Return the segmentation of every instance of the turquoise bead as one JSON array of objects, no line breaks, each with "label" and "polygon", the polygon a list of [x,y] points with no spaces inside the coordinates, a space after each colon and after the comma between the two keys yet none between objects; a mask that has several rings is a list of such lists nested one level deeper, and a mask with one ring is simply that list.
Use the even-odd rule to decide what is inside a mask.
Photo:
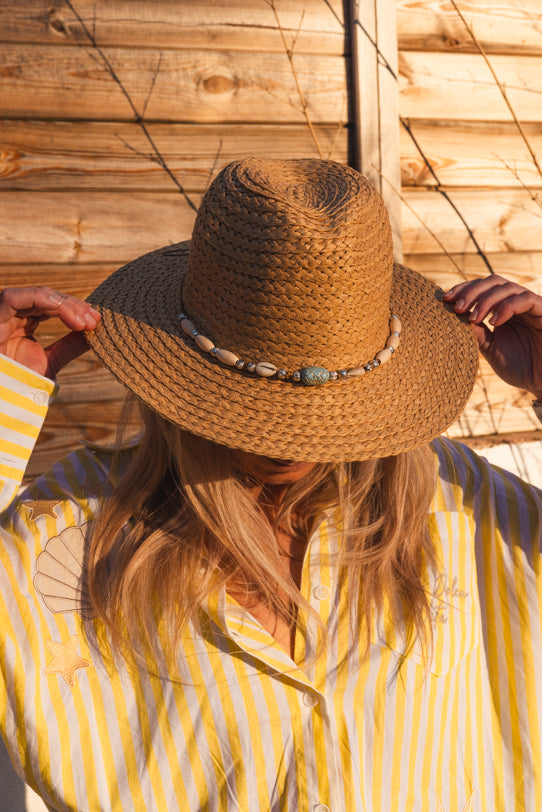
[{"label": "turquoise bead", "polygon": [[316,366],[309,367],[306,367],[301,370],[301,380],[302,384],[308,386],[321,385],[327,383],[330,379],[330,373],[328,369]]}]

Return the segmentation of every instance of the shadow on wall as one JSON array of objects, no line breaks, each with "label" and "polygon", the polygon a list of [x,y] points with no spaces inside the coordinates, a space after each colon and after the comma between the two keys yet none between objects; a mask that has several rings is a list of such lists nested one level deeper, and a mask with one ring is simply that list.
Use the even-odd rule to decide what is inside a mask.
[{"label": "shadow on wall", "polygon": [[15,772],[13,768],[7,750],[1,737],[0,740],[0,812],[47,812],[47,808],[39,797],[29,788],[24,783]]}]

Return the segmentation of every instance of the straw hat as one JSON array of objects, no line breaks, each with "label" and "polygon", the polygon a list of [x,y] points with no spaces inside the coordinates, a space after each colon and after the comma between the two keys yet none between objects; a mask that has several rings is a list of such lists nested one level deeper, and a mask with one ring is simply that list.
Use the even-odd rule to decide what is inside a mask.
[{"label": "straw hat", "polygon": [[470,327],[443,305],[437,288],[414,271],[393,263],[390,224],[382,199],[368,181],[351,168],[327,160],[264,160],[252,158],[227,165],[205,193],[190,240],[147,253],[117,271],[95,290],[88,300],[102,312],[102,321],[87,338],[98,356],[116,377],[156,412],[189,431],[228,446],[271,457],[303,461],[348,461],[395,454],[430,440],[447,428],[460,414],[473,387],[477,365],[477,346]]}]

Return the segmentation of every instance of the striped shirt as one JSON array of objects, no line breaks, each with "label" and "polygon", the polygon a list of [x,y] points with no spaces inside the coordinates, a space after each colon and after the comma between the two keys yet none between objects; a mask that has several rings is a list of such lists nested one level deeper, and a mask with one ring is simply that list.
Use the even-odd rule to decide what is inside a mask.
[{"label": "striped shirt", "polygon": [[[538,812],[542,809],[542,568],[540,545],[542,499],[539,491],[489,464],[461,445],[440,439],[433,444],[439,479],[428,521],[439,564],[428,576],[435,647],[427,670],[416,647],[399,668],[403,640],[382,613],[371,630],[370,651],[364,656],[349,619],[348,595],[337,588],[336,572],[318,554],[336,549],[333,515],[324,515],[311,536],[303,567],[301,590],[327,628],[329,642],[324,655],[306,667],[297,666],[255,619],[224,592],[212,596],[202,608],[203,631],[186,630],[178,663],[182,679],[168,677],[154,660],[121,663],[112,650],[101,624],[90,616],[81,580],[86,528],[99,506],[99,494],[107,493],[111,458],[107,452],[85,448],[71,455],[16,496],[20,478],[53,391],[52,383],[4,359],[0,367],[0,397],[6,399],[0,432],[1,498],[4,507],[0,553],[0,727],[16,769],[54,810],[288,810],[292,812],[468,812],[494,810]],[[310,626],[304,639],[296,639],[296,654],[305,650],[310,663],[314,634]]]}]

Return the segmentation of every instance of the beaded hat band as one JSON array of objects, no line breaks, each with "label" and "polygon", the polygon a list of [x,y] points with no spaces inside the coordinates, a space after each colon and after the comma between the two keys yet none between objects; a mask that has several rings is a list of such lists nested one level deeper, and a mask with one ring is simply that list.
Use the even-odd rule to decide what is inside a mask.
[{"label": "beaded hat band", "polygon": [[247,361],[240,359],[233,351],[218,348],[211,339],[199,332],[192,321],[184,313],[179,315],[181,330],[193,339],[201,351],[207,352],[214,358],[226,366],[231,367],[240,372],[244,371],[266,379],[275,377],[280,380],[311,386],[359,377],[388,362],[399,345],[400,339],[401,323],[398,316],[392,315],[390,319],[390,332],[385,347],[378,352],[374,358],[365,363],[350,368],[337,370],[329,370],[321,366],[305,366],[290,372],[267,361]]},{"label": "beaded hat band", "polygon": [[369,182],[351,168],[334,162],[306,159],[284,161],[249,158],[223,168],[203,197],[191,238],[138,257],[105,280],[88,299],[103,315],[95,331],[88,333],[88,341],[104,364],[151,409],[185,430],[223,445],[274,458],[313,462],[361,460],[399,453],[436,437],[458,417],[473,387],[477,366],[477,344],[470,326],[445,306],[435,285],[414,271],[394,263],[389,219],[381,198]]}]

